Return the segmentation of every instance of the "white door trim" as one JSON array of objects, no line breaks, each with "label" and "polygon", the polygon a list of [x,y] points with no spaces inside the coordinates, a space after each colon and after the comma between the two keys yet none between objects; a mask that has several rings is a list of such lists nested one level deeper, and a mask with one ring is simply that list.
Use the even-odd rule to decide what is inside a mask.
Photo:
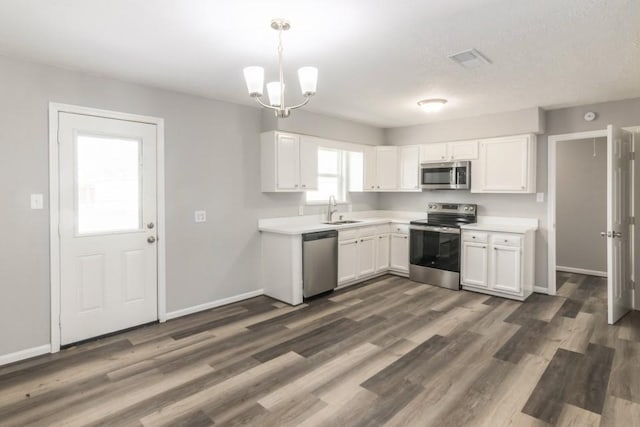
[{"label": "white door trim", "polygon": [[548,238],[548,295],[555,295],[557,290],[556,277],[556,271],[557,267],[556,260],[556,171],[557,145],[559,142],[591,138],[603,137],[607,138],[607,129],[600,130],[554,135],[548,136],[548,193],[547,216]]},{"label": "white door trim", "polygon": [[144,123],[156,125],[157,133],[157,199],[158,271],[158,318],[160,322],[166,321],[166,257],[165,228],[164,143],[164,119],[155,117],[138,115],[51,102],[49,106],[49,201],[50,223],[50,267],[51,337],[51,353],[59,352],[61,339],[60,332],[60,267],[61,259],[60,255],[59,214],[59,200],[60,190],[59,176],[58,113],[63,112]]}]

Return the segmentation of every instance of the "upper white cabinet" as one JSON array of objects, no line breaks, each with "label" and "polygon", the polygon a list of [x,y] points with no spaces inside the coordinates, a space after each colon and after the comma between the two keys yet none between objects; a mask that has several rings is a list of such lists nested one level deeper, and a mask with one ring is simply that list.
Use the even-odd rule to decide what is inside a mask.
[{"label": "upper white cabinet", "polygon": [[451,161],[474,160],[478,158],[478,140],[470,140],[468,141],[460,141],[441,143],[424,144],[420,146],[420,163],[434,163]]},{"label": "upper white cabinet", "polygon": [[376,190],[395,190],[398,186],[398,147],[392,146],[380,146],[376,148]]},{"label": "upper white cabinet", "polygon": [[420,190],[419,180],[420,146],[403,146],[399,148],[399,188],[403,190]]},{"label": "upper white cabinet", "polygon": [[285,192],[313,190],[317,189],[318,146],[314,141],[299,135],[279,132],[266,132],[261,135],[261,176],[263,192]]},{"label": "upper white cabinet", "polygon": [[363,171],[364,175],[363,182],[363,191],[377,191],[377,152],[375,147],[371,146],[366,146],[363,150]]},{"label": "upper white cabinet", "polygon": [[536,136],[528,135],[488,139],[479,141],[479,159],[472,164],[471,192],[480,193],[534,193],[536,189]]}]

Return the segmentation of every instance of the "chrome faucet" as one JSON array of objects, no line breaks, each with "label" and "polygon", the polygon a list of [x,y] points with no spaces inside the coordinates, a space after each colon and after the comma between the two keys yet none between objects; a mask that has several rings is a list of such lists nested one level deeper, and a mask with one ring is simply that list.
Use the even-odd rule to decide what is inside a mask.
[{"label": "chrome faucet", "polygon": [[327,216],[327,221],[329,222],[333,222],[332,218],[334,213],[337,212],[337,203],[335,198],[332,194],[329,198]]}]

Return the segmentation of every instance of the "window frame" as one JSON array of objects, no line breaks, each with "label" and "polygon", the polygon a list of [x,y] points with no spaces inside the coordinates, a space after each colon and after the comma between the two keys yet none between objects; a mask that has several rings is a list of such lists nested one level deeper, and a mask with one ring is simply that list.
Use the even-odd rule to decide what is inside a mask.
[{"label": "window frame", "polygon": [[[350,204],[350,195],[348,189],[348,162],[346,158],[348,151],[340,148],[331,147],[320,145],[322,146],[318,146],[318,153],[320,150],[336,152],[338,153],[338,163],[337,167],[338,173],[334,174],[322,173],[318,172],[317,177],[319,186],[319,178],[337,178],[340,195],[335,195],[337,204]],[[326,205],[330,200],[309,200],[308,196],[311,192],[319,190],[305,191],[305,205]]]}]

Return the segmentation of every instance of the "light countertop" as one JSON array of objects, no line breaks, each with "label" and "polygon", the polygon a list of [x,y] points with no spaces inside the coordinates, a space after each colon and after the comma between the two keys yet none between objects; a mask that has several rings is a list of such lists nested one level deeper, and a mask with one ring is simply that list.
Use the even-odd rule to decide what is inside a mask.
[{"label": "light countertop", "polygon": [[509,233],[524,234],[528,232],[537,230],[537,226],[530,225],[510,224],[502,224],[480,223],[473,224],[469,224],[461,226],[461,229],[465,230],[478,231],[502,232]]}]

